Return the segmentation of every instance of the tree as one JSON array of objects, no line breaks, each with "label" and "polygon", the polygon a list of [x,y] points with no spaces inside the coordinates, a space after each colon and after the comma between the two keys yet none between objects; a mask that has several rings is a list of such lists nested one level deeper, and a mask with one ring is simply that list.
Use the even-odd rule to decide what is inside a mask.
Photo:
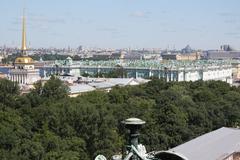
[{"label": "tree", "polygon": [[193,82],[168,82],[155,79],[148,83],[139,86],[115,87],[108,93],[100,91],[91,92],[74,98],[67,98],[68,88],[56,77],[52,77],[44,86],[42,82],[37,82],[34,89],[29,93],[25,95],[19,95],[19,90],[16,84],[7,80],[0,80],[0,151],[0,159],[18,159],[22,160],[29,159],[67,159],[72,160],[83,159],[88,160],[92,159],[99,154],[104,154],[109,160],[112,155],[120,153],[127,139],[127,131],[121,123],[121,121],[127,118],[134,117],[141,118],[147,122],[141,131],[140,143],[146,146],[148,151],[155,151],[168,149],[205,133],[224,126],[231,127],[238,127],[240,123],[240,89],[229,85],[223,82],[205,82],[201,81]]},{"label": "tree", "polygon": [[0,79],[0,103],[2,103],[8,106],[14,107],[15,102],[18,97],[19,93],[20,93],[18,84],[9,80],[5,79]]},{"label": "tree", "polygon": [[[42,94],[40,94],[44,97],[51,99],[59,99],[66,98],[68,95],[69,88],[64,84],[61,80],[54,76],[51,76],[50,80],[47,81],[46,84],[43,85],[42,90]],[[41,93],[41,91],[38,92]]]}]

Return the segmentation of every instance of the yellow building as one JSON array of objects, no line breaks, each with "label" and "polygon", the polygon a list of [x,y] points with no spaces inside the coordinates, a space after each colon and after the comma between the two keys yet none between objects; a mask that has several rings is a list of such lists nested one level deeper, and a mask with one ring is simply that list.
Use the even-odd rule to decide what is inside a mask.
[{"label": "yellow building", "polygon": [[200,60],[201,58],[201,56],[199,52],[195,52],[197,53],[182,54],[163,54],[162,57],[163,60],[176,60],[185,61],[189,61]]},{"label": "yellow building", "polygon": [[1,72],[0,73],[0,79],[7,78],[7,75]]},{"label": "yellow building", "polygon": [[239,81],[240,79],[240,65],[237,61],[236,63],[232,63],[233,71],[232,70],[233,74],[233,80],[235,81]]}]

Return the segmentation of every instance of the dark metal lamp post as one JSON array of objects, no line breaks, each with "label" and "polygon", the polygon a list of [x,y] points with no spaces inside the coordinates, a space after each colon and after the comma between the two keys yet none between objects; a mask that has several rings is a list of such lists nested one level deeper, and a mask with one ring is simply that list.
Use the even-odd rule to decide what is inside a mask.
[{"label": "dark metal lamp post", "polygon": [[[125,158],[122,157],[122,155],[116,155],[112,157],[112,160],[188,160],[187,158],[176,153],[171,151],[165,151],[153,152],[147,153],[145,148],[146,147],[141,144],[140,145],[138,140],[139,136],[139,131],[140,129],[146,122],[140,119],[136,118],[130,118],[123,121],[122,122],[125,126],[126,128],[130,130],[129,143],[127,146],[127,150],[128,152]],[[103,155],[99,155],[94,159],[97,160],[108,160]]]},{"label": "dark metal lamp post", "polygon": [[[130,146],[134,146],[137,150],[138,148],[139,143],[138,139],[140,134],[139,131],[143,124],[144,125],[146,122],[140,119],[136,118],[130,118],[128,119],[127,119],[121,122],[125,125],[126,128],[130,130],[130,136],[129,140]],[[135,155],[133,155],[132,160],[138,160],[139,158]],[[131,147],[129,147],[129,151],[131,152]]]}]

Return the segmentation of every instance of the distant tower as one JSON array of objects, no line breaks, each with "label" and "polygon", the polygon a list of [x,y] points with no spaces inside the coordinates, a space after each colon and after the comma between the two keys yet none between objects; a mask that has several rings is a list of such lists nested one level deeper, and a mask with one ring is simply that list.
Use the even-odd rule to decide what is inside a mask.
[{"label": "distant tower", "polygon": [[24,11],[22,21],[22,41],[21,52],[21,56],[16,58],[14,64],[14,69],[11,69],[10,71],[10,75],[9,79],[18,83],[19,84],[32,84],[39,80],[40,78],[39,70],[34,68],[34,62],[32,58],[28,56],[27,55],[26,36],[26,26],[25,9]]},{"label": "distant tower", "polygon": [[81,52],[83,50],[83,46],[81,45],[80,45],[77,50],[79,51],[77,52]]}]

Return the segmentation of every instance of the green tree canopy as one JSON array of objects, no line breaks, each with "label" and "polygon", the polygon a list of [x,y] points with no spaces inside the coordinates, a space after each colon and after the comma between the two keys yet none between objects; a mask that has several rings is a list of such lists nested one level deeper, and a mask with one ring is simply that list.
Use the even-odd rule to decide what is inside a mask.
[{"label": "green tree canopy", "polygon": [[0,159],[6,160],[17,159],[23,160],[30,159],[38,160],[49,159],[89,160],[94,158],[97,154],[103,154],[110,160],[112,155],[121,153],[127,141],[128,132],[120,122],[127,118],[134,117],[141,118],[147,122],[141,130],[140,142],[146,146],[148,151],[168,149],[205,133],[224,126],[231,127],[238,127],[240,124],[240,89],[219,81],[213,81],[205,82],[201,81],[193,82],[166,82],[162,80],[153,79],[151,82],[138,86],[114,87],[109,93],[101,91],[90,92],[74,98],[67,97],[68,89],[64,83],[56,77],[53,76],[44,84],[40,81],[35,84],[35,88],[29,93],[24,95],[20,95],[18,86],[14,83],[5,79],[0,80]]}]

